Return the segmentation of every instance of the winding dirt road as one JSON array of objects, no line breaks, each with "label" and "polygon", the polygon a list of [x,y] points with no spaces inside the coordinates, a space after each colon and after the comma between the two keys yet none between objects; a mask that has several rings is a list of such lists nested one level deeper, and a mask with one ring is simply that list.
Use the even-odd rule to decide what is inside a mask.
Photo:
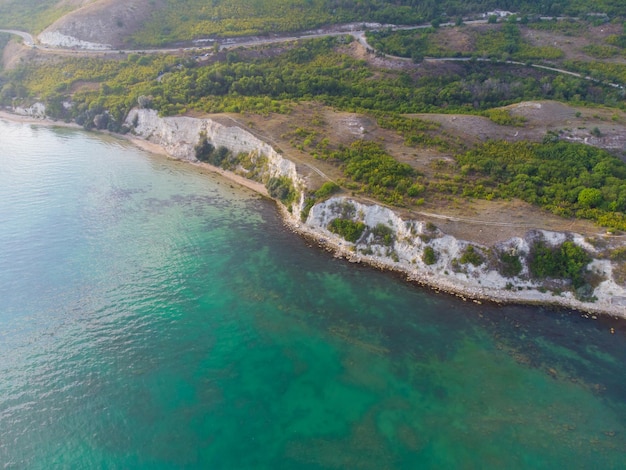
[{"label": "winding dirt road", "polygon": [[34,37],[30,34],[29,33],[17,30],[4,29],[0,29],[0,33],[6,33],[8,34],[20,36],[23,40],[24,44],[30,47],[34,47],[35,45],[35,41]]}]

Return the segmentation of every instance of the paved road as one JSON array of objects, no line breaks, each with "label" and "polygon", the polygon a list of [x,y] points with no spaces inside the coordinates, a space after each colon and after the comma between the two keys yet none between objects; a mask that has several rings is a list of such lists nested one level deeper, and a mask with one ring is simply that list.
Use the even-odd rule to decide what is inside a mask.
[{"label": "paved road", "polygon": [[30,47],[34,47],[35,45],[35,40],[32,35],[26,32],[15,30],[10,30],[0,29],[1,34],[2,33],[6,33],[19,36],[23,38],[24,44]]}]

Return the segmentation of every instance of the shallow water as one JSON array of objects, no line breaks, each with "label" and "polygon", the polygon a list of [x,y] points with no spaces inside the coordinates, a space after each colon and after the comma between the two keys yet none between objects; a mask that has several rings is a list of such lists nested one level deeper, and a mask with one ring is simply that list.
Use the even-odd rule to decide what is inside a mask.
[{"label": "shallow water", "polygon": [[5,468],[171,468],[254,469],[390,468],[626,468],[626,327],[585,319],[571,312],[538,308],[479,306],[422,290],[385,273],[337,260],[284,229],[272,203],[190,166],[143,153],[118,140],[65,129],[53,129],[0,121],[0,464]]}]

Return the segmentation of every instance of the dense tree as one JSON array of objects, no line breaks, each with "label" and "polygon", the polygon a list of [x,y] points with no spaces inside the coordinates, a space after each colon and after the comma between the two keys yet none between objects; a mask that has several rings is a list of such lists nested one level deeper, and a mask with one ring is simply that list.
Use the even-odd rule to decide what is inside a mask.
[{"label": "dense tree", "polygon": [[541,144],[523,142],[511,143],[500,141],[490,141],[476,149],[456,157],[462,173],[470,177],[471,184],[465,184],[464,194],[474,197],[486,197],[519,198],[565,216],[575,216],[592,219],[604,225],[626,230],[626,164],[603,150],[586,145],[561,142]]}]

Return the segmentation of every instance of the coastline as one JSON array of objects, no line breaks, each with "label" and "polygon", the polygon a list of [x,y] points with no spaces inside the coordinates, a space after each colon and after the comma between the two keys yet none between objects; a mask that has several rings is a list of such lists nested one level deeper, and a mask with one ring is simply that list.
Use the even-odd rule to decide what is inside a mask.
[{"label": "coastline", "polygon": [[466,302],[472,302],[477,304],[488,303],[499,305],[517,305],[540,306],[570,310],[579,313],[581,317],[596,320],[602,318],[606,320],[622,321],[626,320],[626,315],[597,306],[554,296],[550,294],[529,295],[531,291],[524,291],[525,295],[512,291],[494,288],[479,288],[467,286],[441,276],[431,276],[390,262],[379,257],[366,256],[355,253],[344,243],[325,234],[320,234],[315,230],[300,223],[290,214],[284,206],[277,204],[285,225],[293,232],[307,239],[320,248],[332,253],[336,258],[344,259],[351,263],[362,264],[381,270],[397,274],[407,281],[423,288],[428,288],[434,292],[454,296]]},{"label": "coastline", "polygon": [[[515,291],[486,286],[471,286],[456,279],[447,278],[442,274],[424,273],[414,268],[401,263],[395,263],[388,259],[376,256],[358,254],[354,252],[352,246],[338,237],[328,233],[323,233],[316,229],[303,223],[283,205],[276,201],[276,205],[284,223],[291,231],[310,240],[321,248],[332,253],[338,258],[343,258],[353,263],[360,263],[382,270],[397,273],[410,282],[430,289],[437,293],[443,292],[474,303],[488,302],[501,305],[506,304],[548,306],[578,311],[585,318],[597,319],[598,315],[623,321],[626,317],[626,312],[613,311],[608,305],[595,305],[536,291]],[[265,197],[269,197],[266,187],[260,183],[246,178],[232,172],[206,163],[191,161],[171,155],[162,145],[154,143],[136,135],[111,133],[107,131],[96,131],[100,134],[107,134],[122,139],[147,152],[191,164],[196,167],[218,174],[230,181],[253,191]],[[0,119],[21,123],[72,128],[83,130],[78,124],[55,121],[45,118],[38,118],[20,115],[0,110]]]},{"label": "coastline", "polygon": [[[178,158],[168,153],[164,147],[137,136],[128,134],[118,134],[103,130],[92,131],[101,134],[110,135],[128,142],[140,149],[149,153],[164,156],[173,160],[185,162],[197,167],[221,175],[226,179],[269,198],[267,190],[263,184],[248,179],[227,170],[202,162],[194,162]],[[49,127],[61,127],[75,129],[87,132],[83,127],[78,124],[52,120],[48,118],[42,118],[12,113],[4,110],[0,110],[0,119],[17,123],[39,125]]]}]

